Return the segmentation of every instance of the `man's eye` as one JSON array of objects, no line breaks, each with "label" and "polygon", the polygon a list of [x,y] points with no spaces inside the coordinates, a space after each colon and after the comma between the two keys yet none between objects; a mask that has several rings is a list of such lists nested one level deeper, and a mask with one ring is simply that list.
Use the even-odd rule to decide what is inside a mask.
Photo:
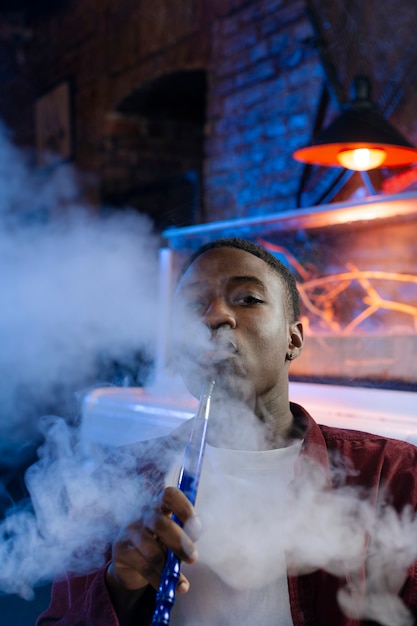
[{"label": "man's eye", "polygon": [[264,302],[261,298],[251,295],[241,295],[243,296],[238,296],[236,299],[237,302],[245,305],[260,304]]}]

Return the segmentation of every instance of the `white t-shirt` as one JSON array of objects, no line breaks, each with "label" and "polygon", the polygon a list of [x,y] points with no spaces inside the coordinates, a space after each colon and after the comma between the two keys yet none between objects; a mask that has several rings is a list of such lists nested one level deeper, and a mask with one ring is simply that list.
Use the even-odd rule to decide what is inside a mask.
[{"label": "white t-shirt", "polygon": [[[207,445],[196,503],[196,510],[202,521],[203,531],[197,542],[199,557],[197,563],[191,566],[183,563],[181,567],[191,584],[189,592],[183,595],[177,594],[171,617],[171,626],[252,626],[257,623],[263,626],[293,626],[290,609],[284,547],[280,542],[280,519],[284,519],[287,513],[284,502],[288,486],[294,475],[294,465],[303,441],[298,441],[289,447],[265,451],[247,451],[220,449]],[[174,484],[178,473],[178,466],[171,477],[170,484]]]}]

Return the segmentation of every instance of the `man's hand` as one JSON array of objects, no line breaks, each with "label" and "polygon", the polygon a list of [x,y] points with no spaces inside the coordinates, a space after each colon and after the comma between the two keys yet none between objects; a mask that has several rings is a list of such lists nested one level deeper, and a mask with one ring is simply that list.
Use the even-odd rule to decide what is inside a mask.
[{"label": "man's hand", "polygon": [[[163,567],[167,548],[171,549],[179,559],[191,564],[197,560],[197,550],[194,542],[197,538],[200,524],[195,515],[194,508],[184,494],[176,488],[168,487],[144,510],[142,519],[121,529],[114,542],[112,550],[112,561],[107,571],[107,582],[112,596],[129,591],[144,591],[148,584],[156,589],[159,587],[161,571]],[[189,590],[189,582],[182,573],[176,591],[183,594]],[[183,523],[184,529],[170,518],[173,513]]]}]

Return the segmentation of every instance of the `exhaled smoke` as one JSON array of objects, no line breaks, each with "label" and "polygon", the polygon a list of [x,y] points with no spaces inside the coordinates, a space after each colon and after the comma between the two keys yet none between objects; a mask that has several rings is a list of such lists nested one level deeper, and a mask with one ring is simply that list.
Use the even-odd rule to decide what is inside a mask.
[{"label": "exhaled smoke", "polygon": [[[197,587],[191,587],[189,594],[178,598],[180,621],[185,626],[208,625],[214,623],[226,623],[230,626],[240,626],[253,623],[253,613],[246,616],[239,612],[239,604],[247,602],[246,594],[269,589],[276,590],[280,576],[306,574],[321,570],[340,578],[348,577],[349,583],[337,596],[342,610],[354,619],[369,619],[388,626],[412,626],[413,618],[398,596],[407,575],[407,568],[417,560],[417,521],[412,511],[406,510],[399,514],[391,507],[376,508],[371,495],[345,484],[340,467],[336,468],[338,488],[330,490],[328,478],[323,470],[312,462],[305,461],[304,471],[288,489],[276,472],[272,476],[259,465],[246,472],[251,463],[251,452],[239,457],[242,466],[237,473],[235,460],[232,473],[224,473],[224,457],[217,452],[212,463],[209,451],[210,472],[203,475],[197,500],[197,510],[202,522],[202,533],[198,542],[199,558],[198,564],[184,567],[184,572],[193,582],[193,568],[197,568]],[[200,576],[208,576],[214,589],[227,587],[229,598],[237,598],[238,607],[216,605],[211,615],[200,617],[202,608],[207,607],[204,577],[199,581]],[[263,619],[260,607],[256,612],[260,623],[271,623],[268,615]],[[251,597],[260,602],[261,595]],[[366,584],[363,576],[366,567]]]},{"label": "exhaled smoke", "polygon": [[85,452],[76,432],[61,418],[51,417],[42,419],[45,441],[39,452],[40,460],[27,470],[26,480],[31,496],[31,503],[21,503],[16,510],[12,510],[0,526],[0,556],[2,563],[0,575],[0,592],[15,593],[27,599],[32,597],[34,585],[64,576],[66,572],[78,574],[86,573],[106,562],[106,553],[119,526],[139,518],[143,504],[149,501],[147,487],[137,472],[137,458],[128,450],[107,454],[96,448],[94,455]]},{"label": "exhaled smoke", "polygon": [[[52,401],[61,387],[74,387],[93,373],[99,355],[117,359],[138,348],[149,348],[155,339],[157,252],[158,243],[147,220],[131,213],[98,220],[75,205],[76,190],[73,181],[58,173],[45,184],[32,175],[18,153],[4,138],[0,142],[0,282],[2,289],[0,376],[0,430],[3,441],[17,439],[22,442],[39,421],[36,399]],[[269,483],[252,493],[244,475],[238,479],[231,499],[229,491],[222,492],[222,478],[212,475],[212,508],[202,512],[201,558],[232,588],[262,585],[284,552],[294,573],[323,569],[340,576],[347,566],[353,577],[361,568],[368,530],[375,538],[369,549],[367,590],[359,585],[340,594],[340,602],[346,613],[374,619],[388,626],[409,626],[410,614],[396,597],[408,566],[417,559],[416,523],[412,513],[399,515],[387,507],[376,518],[372,507],[362,495],[346,487],[329,492],[320,472],[310,469],[297,491],[271,498],[273,486]],[[0,526],[0,591],[30,597],[33,586],[68,572],[85,573],[104,563],[106,550],[119,526],[140,517],[141,507],[149,501],[149,475],[144,482],[136,470],[141,463],[132,450],[107,452],[97,447],[85,450],[76,431],[61,418],[43,418],[40,425],[45,437],[37,462],[28,470],[26,479],[32,500],[11,511]],[[197,348],[205,362],[235,348],[227,341],[221,341],[214,354],[205,336]],[[53,218],[43,224],[32,224],[37,204],[47,208]],[[239,446],[242,442],[244,413],[239,410],[239,420],[230,420],[239,431]],[[166,455],[165,446],[154,453],[157,465]],[[223,560],[232,546],[235,561],[230,565]],[[228,400],[225,420],[227,424],[233,408]],[[66,207],[62,220],[57,206]]]},{"label": "exhaled smoke", "polygon": [[135,357],[142,350],[147,356],[154,350],[157,282],[157,254],[159,239],[153,234],[150,220],[130,210],[98,218],[96,209],[81,207],[74,173],[64,168],[48,174],[44,179],[30,169],[21,155],[7,140],[4,133],[0,133],[0,278],[1,292],[0,341],[2,348],[0,355],[0,431],[3,462],[12,464],[15,449],[36,431],[36,421],[45,404],[51,410],[59,410],[59,402],[65,392],[77,389],[96,380],[100,362],[111,362]]},{"label": "exhaled smoke", "polygon": [[[377,512],[364,493],[342,485],[337,490],[329,490],[327,479],[320,469],[312,464],[307,466],[295,489],[288,489],[275,478],[266,480],[263,487],[244,472],[232,479],[233,490],[219,467],[202,479],[196,502],[204,529],[198,543],[201,564],[211,569],[234,594],[240,590],[262,588],[274,582],[278,563],[290,568],[290,574],[302,574],[322,569],[336,576],[350,575],[352,586],[340,592],[340,604],[347,614],[377,621],[388,626],[407,626],[413,623],[409,613],[397,596],[405,578],[407,569],[417,558],[417,523],[411,511],[405,511],[400,515],[388,506]],[[69,427],[62,418],[44,417],[41,424],[46,439],[39,452],[39,461],[28,470],[26,478],[31,495],[31,505],[12,511],[0,526],[0,592],[15,593],[30,599],[33,586],[69,572],[76,574],[86,573],[105,563],[106,551],[120,525],[140,518],[142,507],[150,502],[149,484],[156,484],[158,476],[139,474],[137,468],[166,462],[167,448],[157,440],[145,449],[135,446],[108,451],[96,446],[86,449],[76,429]],[[365,554],[368,578],[367,586],[363,588],[361,576]],[[184,608],[192,598],[193,589],[179,600]],[[237,626],[231,612],[229,626]],[[211,623],[209,613],[201,623]],[[368,532],[374,537],[368,547]],[[187,575],[191,576],[193,566],[188,566]],[[338,468],[338,483],[343,482]]]}]

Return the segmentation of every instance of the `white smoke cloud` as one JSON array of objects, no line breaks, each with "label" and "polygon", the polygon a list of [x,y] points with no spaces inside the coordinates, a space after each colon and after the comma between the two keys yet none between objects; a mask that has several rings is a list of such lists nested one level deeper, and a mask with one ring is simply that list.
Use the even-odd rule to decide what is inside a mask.
[{"label": "white smoke cloud", "polygon": [[0,281],[1,297],[0,332],[0,433],[4,458],[8,454],[11,462],[14,443],[20,443],[33,434],[42,402],[52,407],[65,391],[76,389],[96,374],[99,360],[130,359],[141,350],[152,353],[154,349],[156,328],[157,271],[159,239],[153,232],[151,220],[131,210],[99,218],[95,209],[81,205],[75,172],[65,167],[42,175],[32,170],[22,154],[9,142],[4,130],[0,134]]},{"label": "white smoke cloud", "polygon": [[[140,348],[153,349],[157,327],[157,253],[159,242],[148,219],[130,212],[99,219],[77,203],[78,189],[70,171],[60,170],[41,181],[3,134],[0,138],[0,278],[2,301],[0,320],[0,435],[5,452],[39,428],[38,400],[53,400],[61,388],[73,388],[94,373],[99,356],[119,359]],[[411,617],[396,595],[407,568],[417,558],[416,521],[410,511],[401,516],[387,508],[375,524],[372,507],[357,493],[346,488],[332,494],[324,485],[321,473],[307,472],[301,490],[276,511],[262,508],[262,500],[269,501],[270,492],[257,492],[252,511],[244,479],[234,495],[241,492],[246,514],[242,519],[242,508],[220,492],[214,509],[231,515],[216,532],[216,542],[207,552],[213,561],[222,559],[232,540],[240,559],[245,545],[250,569],[222,570],[236,586],[250,584],[252,576],[268,571],[285,549],[291,556],[291,567],[300,572],[322,568],[338,576],[347,564],[353,572],[360,563],[369,528],[374,535],[367,593],[343,591],[339,599],[344,610],[392,626],[409,626]],[[25,478],[32,498],[11,511],[0,525],[0,591],[30,598],[34,586],[68,572],[84,573],[104,563],[104,552],[119,525],[140,517],[141,507],[149,501],[149,492],[136,472],[137,459],[128,452],[109,455],[98,447],[86,451],[77,431],[60,417],[41,418],[39,429],[45,435],[38,462],[30,467]],[[251,518],[267,530],[249,542]],[[36,224],[39,206],[52,218]],[[209,358],[206,336],[202,338],[198,349]],[[155,458],[158,462],[162,454],[159,449]],[[231,403],[226,404],[230,419]],[[203,529],[202,542],[208,541]]]},{"label": "white smoke cloud", "polygon": [[123,524],[137,519],[144,503],[149,501],[148,489],[136,470],[137,458],[128,450],[109,455],[97,448],[93,454],[87,452],[78,437],[77,430],[69,426],[62,418],[50,417],[42,420],[45,441],[39,451],[40,460],[29,468],[26,474],[26,480],[31,496],[31,502],[23,502],[11,512],[0,525],[0,556],[2,563],[0,574],[0,592],[17,594],[26,599],[32,599],[34,587],[70,572],[77,574],[86,573],[105,563],[105,555],[118,527]]},{"label": "white smoke cloud", "polygon": [[[216,476],[217,470],[201,483],[196,505],[202,522],[202,534],[197,543],[203,568],[209,566],[234,595],[238,590],[262,588],[272,581],[277,564],[283,561],[284,553],[291,573],[306,573],[321,569],[342,578],[348,570],[355,584],[339,593],[340,605],[348,615],[374,620],[387,626],[412,626],[412,617],[397,595],[405,578],[407,569],[417,558],[417,522],[412,511],[406,510],[400,515],[388,506],[376,515],[373,504],[360,492],[342,485],[336,490],[329,490],[327,477],[313,464],[307,466],[301,480],[297,480],[297,489],[288,491],[273,480],[267,480],[263,486],[244,475],[235,479],[232,493],[224,487],[224,476]],[[17,593],[28,600],[38,584],[69,573],[82,574],[104,564],[106,550],[110,545],[119,526],[140,518],[142,507],[150,503],[152,477],[143,478],[137,471],[142,462],[136,447],[106,451],[96,446],[87,448],[79,438],[79,432],[59,417],[44,417],[40,423],[46,440],[39,451],[39,461],[29,468],[26,478],[32,501],[13,510],[0,525],[0,593]],[[147,466],[152,458],[157,465],[166,460],[167,449],[163,442],[154,441],[146,450]],[[192,577],[190,593],[176,598],[182,611],[195,601],[192,574],[194,566],[184,566],[185,575]],[[374,539],[368,550],[366,588],[361,587],[361,572],[370,531]],[[230,607],[212,607],[230,616],[228,626],[242,626],[245,622],[235,622]],[[213,624],[208,612],[197,623]],[[206,497],[204,506],[199,506],[198,497]],[[192,618],[180,623],[196,625]]]},{"label": "white smoke cloud", "polygon": [[[386,626],[412,626],[413,617],[398,596],[407,574],[407,568],[417,560],[417,519],[409,508],[398,514],[391,506],[376,510],[371,496],[344,483],[340,468],[335,469],[340,487],[330,490],[328,479],[322,468],[308,461],[301,476],[296,479],[295,488],[286,489],[279,477],[263,474],[261,469],[246,476],[244,467],[237,475],[224,473],[214,464],[210,472],[202,477],[197,504],[197,511],[202,523],[202,534],[197,542],[199,561],[194,565],[183,565],[183,571],[192,583],[189,593],[177,598],[178,605],[174,610],[183,626],[208,626],[213,623],[223,623],[226,615],[228,626],[245,626],[253,623],[254,615],[249,605],[244,616],[238,605],[246,606],[247,594],[257,603],[258,596],[251,596],[256,589],[275,589],[280,575],[286,575],[287,567],[291,575],[300,575],[322,570],[342,579],[348,574],[351,583],[337,595],[342,610],[353,619],[370,619]],[[202,608],[207,606],[207,588],[205,580],[210,580],[217,605],[203,617]],[[262,615],[262,608],[255,603],[256,618],[263,624],[270,624],[270,614]],[[237,615],[228,601],[233,597],[238,602]],[[217,596],[216,590],[226,587],[228,592]],[[363,578],[365,558],[367,579],[365,585]],[[225,606],[219,599],[226,596],[228,600]]]}]

